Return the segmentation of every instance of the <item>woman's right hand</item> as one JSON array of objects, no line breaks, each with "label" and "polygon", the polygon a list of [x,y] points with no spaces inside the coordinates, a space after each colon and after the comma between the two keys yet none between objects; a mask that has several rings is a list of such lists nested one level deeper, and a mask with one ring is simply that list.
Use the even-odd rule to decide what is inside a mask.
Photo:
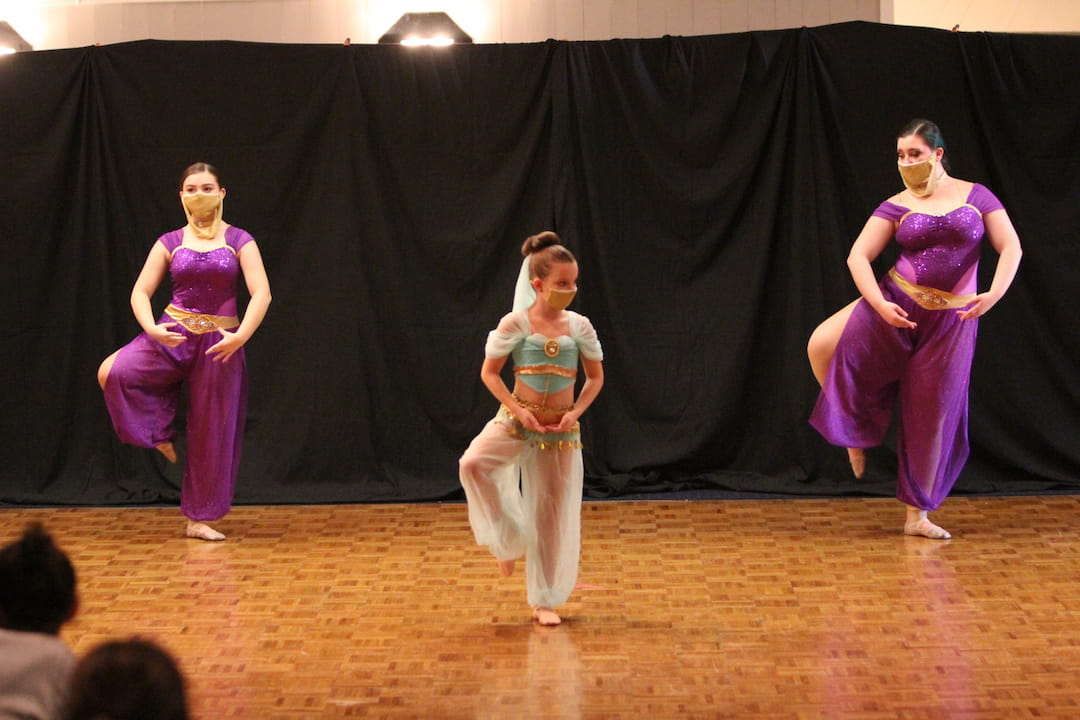
[{"label": "woman's right hand", "polygon": [[172,331],[168,329],[178,324],[175,322],[166,322],[158,324],[147,330],[147,335],[157,342],[168,347],[175,347],[187,340],[186,336],[180,333]]},{"label": "woman's right hand", "polygon": [[907,319],[908,314],[900,305],[886,301],[874,308],[879,314],[889,325],[900,328],[906,328],[913,329],[917,324]]}]

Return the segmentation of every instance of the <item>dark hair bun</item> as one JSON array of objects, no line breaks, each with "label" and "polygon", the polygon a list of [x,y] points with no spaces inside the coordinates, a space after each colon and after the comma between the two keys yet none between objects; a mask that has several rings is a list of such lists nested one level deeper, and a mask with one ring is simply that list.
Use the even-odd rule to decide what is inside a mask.
[{"label": "dark hair bun", "polygon": [[521,250],[523,256],[527,256],[551,246],[562,244],[559,237],[554,231],[544,231],[526,238]]}]

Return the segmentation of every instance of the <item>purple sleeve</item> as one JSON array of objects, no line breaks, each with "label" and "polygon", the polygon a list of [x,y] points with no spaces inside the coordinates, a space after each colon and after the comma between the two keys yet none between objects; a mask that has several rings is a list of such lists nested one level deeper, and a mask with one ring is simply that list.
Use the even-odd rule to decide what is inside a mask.
[{"label": "purple sleeve", "polygon": [[894,222],[898,222],[903,215],[909,211],[909,209],[885,200],[873,212],[870,216],[879,217]]},{"label": "purple sleeve", "polygon": [[183,228],[181,228],[164,234],[158,238],[158,242],[160,242],[171,255],[180,245],[183,239]]},{"label": "purple sleeve", "polygon": [[242,247],[248,243],[254,241],[254,237],[246,231],[234,226],[229,226],[226,230],[226,242],[235,252],[239,252]]},{"label": "purple sleeve", "polygon": [[1004,209],[1004,207],[997,197],[986,187],[978,183],[974,183],[967,200],[968,204],[974,206],[980,213],[984,215],[997,210]]}]

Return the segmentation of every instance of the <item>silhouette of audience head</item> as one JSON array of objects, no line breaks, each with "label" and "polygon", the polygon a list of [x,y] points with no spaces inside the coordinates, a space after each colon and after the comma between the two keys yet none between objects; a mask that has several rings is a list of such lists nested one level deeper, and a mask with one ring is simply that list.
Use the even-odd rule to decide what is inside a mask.
[{"label": "silhouette of audience head", "polygon": [[52,538],[38,522],[28,525],[21,537],[0,549],[0,627],[8,630],[58,635],[62,625],[75,615],[78,605],[75,570],[66,553],[57,546]]},{"label": "silhouette of audience head", "polygon": [[136,638],[106,642],[94,648],[79,661],[73,673],[65,720],[189,720],[184,678],[176,662],[168,652],[152,641]]}]

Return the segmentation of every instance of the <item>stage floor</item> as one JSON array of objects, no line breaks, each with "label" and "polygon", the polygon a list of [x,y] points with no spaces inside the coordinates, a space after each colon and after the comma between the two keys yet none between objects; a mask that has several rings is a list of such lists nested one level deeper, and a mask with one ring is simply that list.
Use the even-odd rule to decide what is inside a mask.
[{"label": "stage floor", "polygon": [[952,498],[932,517],[955,535],[947,542],[902,536],[903,509],[896,501],[877,499],[585,502],[580,583],[563,612],[565,623],[552,629],[532,625],[521,572],[503,579],[490,555],[474,545],[463,504],[238,507],[216,526],[229,536],[222,544],[185,539],[178,509],[0,509],[0,543],[11,541],[28,521],[42,521],[74,559],[83,607],[62,635],[80,655],[102,640],[136,634],[157,639],[175,654],[188,677],[192,710],[198,720],[314,718],[849,718],[853,719],[1080,718],[1080,496]]}]

